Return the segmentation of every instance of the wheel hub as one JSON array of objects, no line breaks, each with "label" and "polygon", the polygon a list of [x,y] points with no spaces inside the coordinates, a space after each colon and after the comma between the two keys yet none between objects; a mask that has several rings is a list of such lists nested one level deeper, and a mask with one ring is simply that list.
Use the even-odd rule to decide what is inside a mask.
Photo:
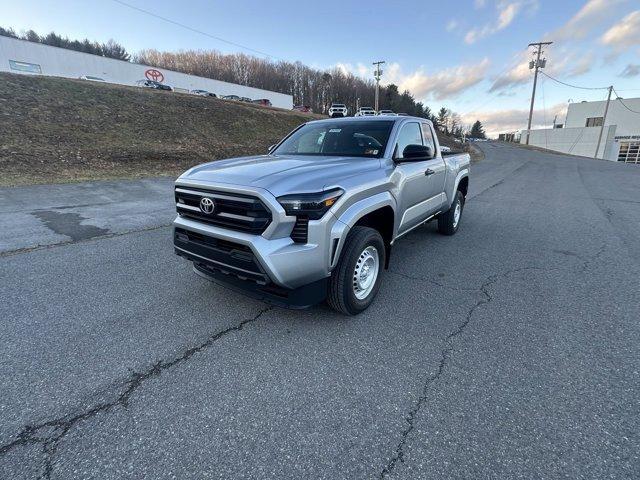
[{"label": "wheel hub", "polygon": [[377,249],[372,246],[368,246],[360,254],[356,263],[353,275],[353,290],[356,297],[360,300],[365,299],[372,291],[376,281],[379,271],[379,255]]},{"label": "wheel hub", "polygon": [[461,215],[461,211],[462,207],[461,208],[461,203],[458,201],[456,204],[456,206],[454,211],[453,226],[456,227],[460,219]]}]

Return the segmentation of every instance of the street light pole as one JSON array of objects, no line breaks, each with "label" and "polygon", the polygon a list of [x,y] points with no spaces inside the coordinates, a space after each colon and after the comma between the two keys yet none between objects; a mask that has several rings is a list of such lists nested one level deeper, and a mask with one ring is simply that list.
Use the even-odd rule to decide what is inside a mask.
[{"label": "street light pole", "polygon": [[376,67],[376,69],[374,73],[374,77],[376,81],[375,96],[375,108],[376,114],[379,110],[379,83],[383,72],[380,68],[380,65],[385,63],[385,61],[378,61],[373,63]]},{"label": "street light pole", "polygon": [[543,64],[541,65],[540,57],[543,52],[541,47],[552,44],[554,42],[538,42],[536,43],[531,43],[527,46],[531,47],[532,46],[537,47],[536,56],[537,54],[536,60],[530,63],[530,69],[535,67],[533,89],[530,106],[528,121],[526,144],[527,146],[529,143],[530,133],[532,121],[532,117],[534,105],[537,81],[538,72],[539,68],[543,68],[547,61],[543,59]]}]

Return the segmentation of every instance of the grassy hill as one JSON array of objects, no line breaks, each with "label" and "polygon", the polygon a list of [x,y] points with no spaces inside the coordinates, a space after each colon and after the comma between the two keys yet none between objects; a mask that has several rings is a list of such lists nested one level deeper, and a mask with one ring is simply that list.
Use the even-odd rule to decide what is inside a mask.
[{"label": "grassy hill", "polygon": [[168,175],[175,176],[190,166],[210,160],[266,152],[267,148],[298,125],[316,116],[289,111],[184,94],[58,78],[0,73],[0,185],[76,181],[89,179]]}]

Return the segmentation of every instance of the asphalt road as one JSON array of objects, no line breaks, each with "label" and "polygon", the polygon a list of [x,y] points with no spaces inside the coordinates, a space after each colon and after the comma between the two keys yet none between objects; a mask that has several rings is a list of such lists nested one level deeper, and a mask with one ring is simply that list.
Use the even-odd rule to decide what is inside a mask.
[{"label": "asphalt road", "polygon": [[194,274],[187,262],[173,255],[169,223],[172,218],[170,183],[165,180],[105,183],[0,190],[0,479],[151,478],[324,478],[328,479],[411,478],[640,478],[640,167],[544,153],[487,142],[485,159],[473,168],[470,195],[459,232],[453,237],[439,236],[432,224],[413,232],[397,244],[377,301],[364,314],[346,319],[321,306],[301,312],[271,308],[211,284]]}]

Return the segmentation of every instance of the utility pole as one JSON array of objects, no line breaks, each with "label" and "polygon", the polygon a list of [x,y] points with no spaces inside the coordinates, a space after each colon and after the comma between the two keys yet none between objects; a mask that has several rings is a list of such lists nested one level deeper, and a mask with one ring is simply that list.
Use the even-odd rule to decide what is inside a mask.
[{"label": "utility pole", "polygon": [[[601,127],[599,134],[597,145],[594,157],[594,159],[598,159],[598,154],[605,125],[607,115],[611,97],[613,86],[608,87],[608,95]],[[603,159],[604,157],[604,151],[603,153]]]},{"label": "utility pole", "polygon": [[529,143],[530,133],[532,121],[532,117],[534,105],[536,89],[538,72],[539,68],[544,68],[546,65],[546,59],[540,59],[540,57],[543,52],[542,47],[548,45],[552,44],[554,42],[539,42],[535,43],[531,43],[528,45],[529,47],[533,46],[538,49],[534,52],[536,55],[536,60],[530,62],[529,65],[530,70],[535,68],[534,78],[533,89],[531,100],[527,131],[526,145],[530,144]]},{"label": "utility pole", "polygon": [[376,67],[376,69],[374,73],[374,77],[376,81],[375,96],[375,111],[378,112],[379,110],[379,83],[383,72],[380,68],[380,65],[385,63],[385,61],[378,61],[373,63]]}]

